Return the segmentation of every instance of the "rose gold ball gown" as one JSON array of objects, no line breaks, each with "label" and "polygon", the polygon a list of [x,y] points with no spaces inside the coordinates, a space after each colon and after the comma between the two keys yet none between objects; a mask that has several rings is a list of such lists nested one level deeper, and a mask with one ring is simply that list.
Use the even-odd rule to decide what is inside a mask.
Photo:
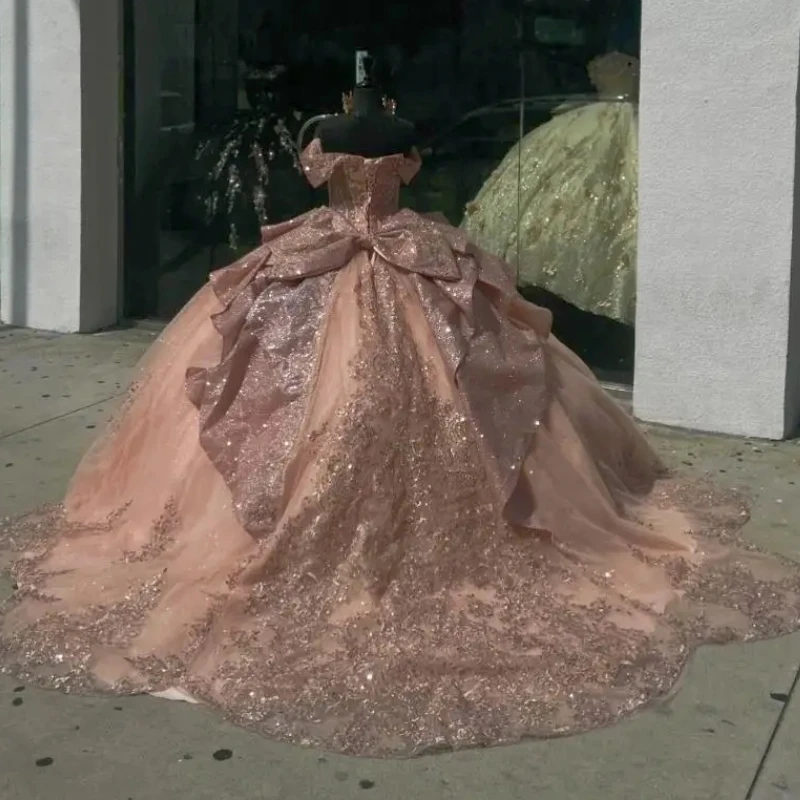
[{"label": "rose gold ball gown", "polygon": [[330,205],[264,230],[262,246],[213,276],[150,349],[128,401],[77,471],[63,504],[4,525],[1,544],[15,553],[16,592],[0,620],[0,660],[8,672],[69,691],[164,692],[213,704],[237,721],[275,737],[357,754],[398,755],[580,731],[615,720],[667,692],[697,643],[780,634],[798,626],[798,567],[758,553],[735,537],[745,512],[735,499],[663,478],[659,462],[629,416],[606,395],[586,367],[550,334],[550,313],[521,300],[506,266],[442,221],[397,208],[400,183],[411,179],[419,162],[401,155],[372,159],[323,152],[315,140],[302,156],[310,182],[329,185]]}]

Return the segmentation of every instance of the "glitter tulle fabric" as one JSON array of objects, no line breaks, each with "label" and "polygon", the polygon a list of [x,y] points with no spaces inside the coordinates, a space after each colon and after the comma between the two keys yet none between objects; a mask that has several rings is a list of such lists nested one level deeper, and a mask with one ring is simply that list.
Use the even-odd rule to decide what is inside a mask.
[{"label": "glitter tulle fabric", "polygon": [[323,153],[315,140],[302,157],[311,183],[329,182],[331,205],[265,230],[261,247],[214,275],[148,352],[127,402],[77,470],[63,504],[5,524],[0,535],[18,587],[0,620],[0,662],[19,678],[70,691],[161,692],[218,706],[232,719],[274,737],[360,755],[406,755],[579,731],[610,722],[667,693],[695,644],[776,635],[797,627],[799,586],[797,566],[757,553],[735,537],[747,513],[734,497],[668,479],[634,422],[603,391],[585,366],[549,333],[550,314],[521,300],[507,265],[471,245],[461,230],[397,207],[398,188],[420,165],[401,155],[372,159]]},{"label": "glitter tulle fabric", "polygon": [[505,157],[467,207],[462,226],[478,245],[518,266],[520,284],[542,287],[584,310],[628,324],[634,323],[638,211],[638,125],[637,120],[638,60],[614,52],[593,61],[588,72],[603,99],[574,108],[562,109],[553,119],[530,132]]}]

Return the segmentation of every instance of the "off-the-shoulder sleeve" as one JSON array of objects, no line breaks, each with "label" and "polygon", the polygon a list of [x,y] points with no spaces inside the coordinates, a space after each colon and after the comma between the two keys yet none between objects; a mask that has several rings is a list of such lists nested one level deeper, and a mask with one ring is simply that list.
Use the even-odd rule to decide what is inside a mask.
[{"label": "off-the-shoulder sleeve", "polygon": [[402,160],[399,171],[400,177],[404,184],[409,184],[420,170],[422,162],[421,157],[415,147],[409,155]]},{"label": "off-the-shoulder sleeve", "polygon": [[301,154],[300,161],[307,179],[314,188],[319,187],[328,181],[339,157],[337,154],[327,154],[323,152],[320,140],[315,137]]}]

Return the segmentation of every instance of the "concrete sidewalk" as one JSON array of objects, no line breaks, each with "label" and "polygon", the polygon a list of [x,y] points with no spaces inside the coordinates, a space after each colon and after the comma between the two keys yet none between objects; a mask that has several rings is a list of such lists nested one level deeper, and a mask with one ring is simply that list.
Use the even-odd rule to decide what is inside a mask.
[{"label": "concrete sidewalk", "polygon": [[[703,648],[694,659],[674,700],[615,727],[577,737],[400,762],[350,759],[277,744],[228,725],[207,709],[148,698],[73,697],[40,691],[0,678],[0,799],[5,800],[251,800],[336,800],[371,796],[388,800],[567,800],[573,798],[621,800],[800,800],[800,691],[792,695],[800,666],[800,635],[758,644]],[[0,327],[0,516],[13,514],[59,498],[75,465],[123,392],[136,361],[156,334],[139,328],[84,337],[52,335]],[[748,534],[759,543],[800,561],[800,444],[769,444],[651,429],[652,438],[667,460],[687,471],[711,474],[720,483],[746,490],[755,504]],[[7,580],[0,579],[0,598],[11,591]],[[219,759],[219,750],[232,751],[230,758]]]}]

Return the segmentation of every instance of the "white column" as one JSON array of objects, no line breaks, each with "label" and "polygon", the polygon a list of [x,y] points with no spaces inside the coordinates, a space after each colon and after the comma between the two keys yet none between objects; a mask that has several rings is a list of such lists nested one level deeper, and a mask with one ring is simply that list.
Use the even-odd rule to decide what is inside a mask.
[{"label": "white column", "polygon": [[118,306],[118,210],[120,97],[118,3],[113,0],[0,0],[0,320],[7,323],[59,331],[93,330],[116,322]]},{"label": "white column", "polygon": [[795,0],[761,0],[757,3],[723,0],[643,2],[640,128],[640,227],[634,411],[646,421],[709,431],[778,439],[793,431],[800,417],[800,234],[792,235],[800,220],[798,152],[798,68],[800,56],[800,4]]}]

